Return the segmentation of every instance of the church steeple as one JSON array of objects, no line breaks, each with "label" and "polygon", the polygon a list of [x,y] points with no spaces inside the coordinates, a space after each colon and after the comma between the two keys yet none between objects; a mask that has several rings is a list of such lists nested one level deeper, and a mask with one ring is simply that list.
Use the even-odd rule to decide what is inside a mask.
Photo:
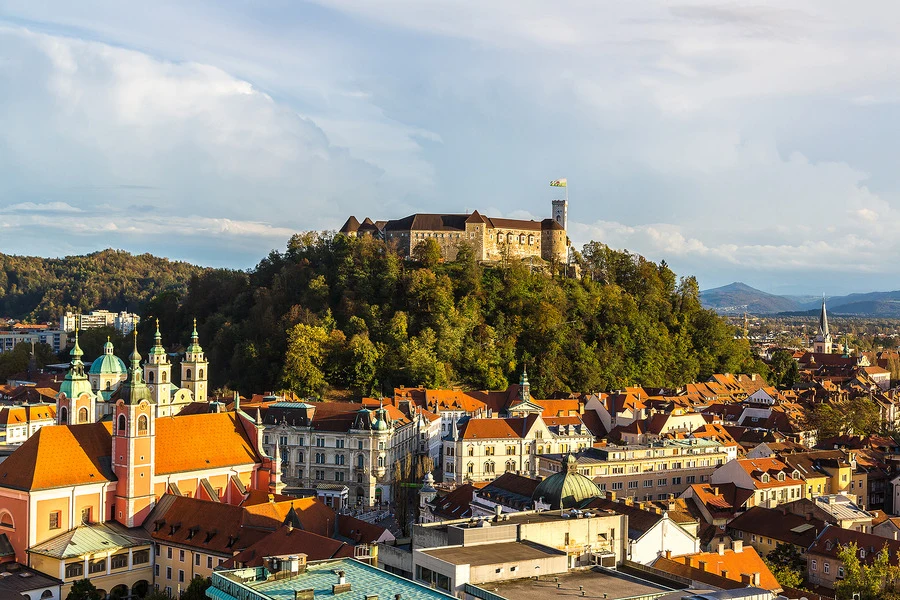
[{"label": "church steeple", "polygon": [[527,375],[527,366],[523,365],[523,369],[519,384],[519,396],[521,402],[530,402],[530,386]]},{"label": "church steeple", "polygon": [[823,296],[822,306],[819,318],[818,331],[814,341],[813,348],[814,352],[819,353],[832,353],[832,337],[830,333],[827,315],[825,297]]},{"label": "church steeple", "polygon": [[57,420],[59,424],[79,424],[93,422],[96,409],[95,396],[90,382],[85,372],[84,364],[82,360],[83,352],[79,344],[80,315],[76,315],[75,342],[70,354],[71,359],[69,369],[61,385],[57,399]]},{"label": "church steeple", "polygon": [[128,528],[140,526],[152,509],[155,499],[151,481],[154,473],[155,453],[155,401],[142,375],[141,356],[137,348],[137,331],[135,327],[133,349],[129,357],[128,378],[113,397],[115,404],[113,419],[112,452],[112,466],[118,482],[114,501],[115,505],[113,517]]},{"label": "church steeple", "polygon": [[191,343],[187,348],[181,365],[182,371],[181,385],[192,392],[194,401],[201,402],[207,402],[207,379],[208,363],[205,358],[203,350],[199,343],[196,318],[193,321],[193,330],[191,336]]},{"label": "church steeple", "polygon": [[148,360],[144,367],[144,376],[153,396],[154,400],[158,407],[158,416],[169,416],[171,409],[171,365],[165,349],[162,344],[158,318],[156,320],[155,342],[149,353]]},{"label": "church steeple", "polygon": [[829,330],[826,307],[826,302],[824,296],[823,297],[822,305],[819,320],[819,334],[823,336],[829,336]]}]

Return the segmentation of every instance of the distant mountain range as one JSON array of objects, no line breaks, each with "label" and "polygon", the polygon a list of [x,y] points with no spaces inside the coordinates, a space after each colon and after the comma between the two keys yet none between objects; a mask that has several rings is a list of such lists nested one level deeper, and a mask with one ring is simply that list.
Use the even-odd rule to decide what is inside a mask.
[{"label": "distant mountain range", "polygon": [[[746,312],[753,314],[769,314],[788,313],[817,315],[821,305],[821,297],[776,295],[759,290],[740,282],[735,282],[724,286],[700,292],[701,301],[706,308],[711,308],[722,314],[739,314]],[[900,290],[895,291],[860,293],[827,298],[827,307],[830,314],[839,315],[900,318]]]}]

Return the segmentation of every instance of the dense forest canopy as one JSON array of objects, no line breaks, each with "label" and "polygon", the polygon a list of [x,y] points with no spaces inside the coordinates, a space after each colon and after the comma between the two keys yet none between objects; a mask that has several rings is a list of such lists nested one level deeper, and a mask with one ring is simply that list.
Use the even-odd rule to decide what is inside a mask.
[{"label": "dense forest canopy", "polygon": [[193,274],[183,297],[173,287],[150,300],[141,327],[141,349],[152,343],[153,317],[161,319],[166,344],[185,345],[193,316],[198,318],[201,341],[211,365],[212,387],[227,386],[245,393],[287,389],[304,396],[319,397],[329,388],[349,388],[359,394],[388,393],[396,385],[461,386],[484,389],[505,388],[527,366],[534,394],[538,397],[557,391],[598,391],[630,385],[675,386],[702,379],[715,372],[760,372],[766,367],[752,356],[747,341],[734,338],[735,330],[699,303],[699,290],[694,277],[679,278],[666,266],[592,241],[579,256],[581,278],[553,276],[514,260],[498,266],[482,266],[464,246],[454,262],[440,262],[431,248],[425,247],[411,261],[400,258],[379,240],[322,233],[295,234],[285,252],[272,252],[250,271],[207,270]]},{"label": "dense forest canopy", "polygon": [[135,255],[122,251],[109,249],[82,256],[73,256],[62,258],[41,258],[0,254],[0,316],[37,321],[56,320],[67,310],[89,311],[102,308],[112,311],[128,310],[140,313],[150,299],[167,290],[183,295],[187,282],[205,269],[187,263],[172,261],[147,254]]}]

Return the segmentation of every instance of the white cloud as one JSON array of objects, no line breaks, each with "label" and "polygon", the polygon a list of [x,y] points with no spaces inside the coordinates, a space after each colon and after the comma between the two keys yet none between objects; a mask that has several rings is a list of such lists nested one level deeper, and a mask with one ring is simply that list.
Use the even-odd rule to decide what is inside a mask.
[{"label": "white cloud", "polygon": [[19,213],[42,212],[65,213],[79,213],[83,210],[63,202],[53,202],[43,203],[25,202],[23,203],[14,204],[4,207],[0,206],[0,213]]}]

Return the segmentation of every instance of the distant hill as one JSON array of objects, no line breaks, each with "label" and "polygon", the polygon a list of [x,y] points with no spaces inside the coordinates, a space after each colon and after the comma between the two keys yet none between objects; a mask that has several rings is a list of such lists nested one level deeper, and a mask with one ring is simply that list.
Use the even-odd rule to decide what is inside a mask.
[{"label": "distant hill", "polygon": [[67,309],[91,310],[98,309],[140,311],[150,299],[165,291],[173,291],[179,296],[185,292],[192,277],[203,273],[206,269],[183,262],[172,261],[147,254],[133,255],[123,251],[109,249],[82,256],[71,256],[63,258],[45,258],[0,254],[0,317],[45,320],[55,320]]},{"label": "distant hill", "polygon": [[740,282],[735,282],[724,286],[700,292],[700,298],[704,307],[715,310],[721,314],[739,314],[745,312],[756,314],[765,314],[803,310],[803,307],[793,300],[785,297],[767,293]]},{"label": "distant hill", "polygon": [[[782,313],[818,315],[822,301],[820,297],[806,295],[802,296],[781,296],[767,293],[740,282],[735,282],[725,286],[699,292],[704,307],[715,310],[721,314],[739,314],[745,312],[756,314],[769,314]],[[838,315],[900,318],[900,290],[885,292],[854,293],[844,296],[827,297],[827,307],[830,314]]]}]

